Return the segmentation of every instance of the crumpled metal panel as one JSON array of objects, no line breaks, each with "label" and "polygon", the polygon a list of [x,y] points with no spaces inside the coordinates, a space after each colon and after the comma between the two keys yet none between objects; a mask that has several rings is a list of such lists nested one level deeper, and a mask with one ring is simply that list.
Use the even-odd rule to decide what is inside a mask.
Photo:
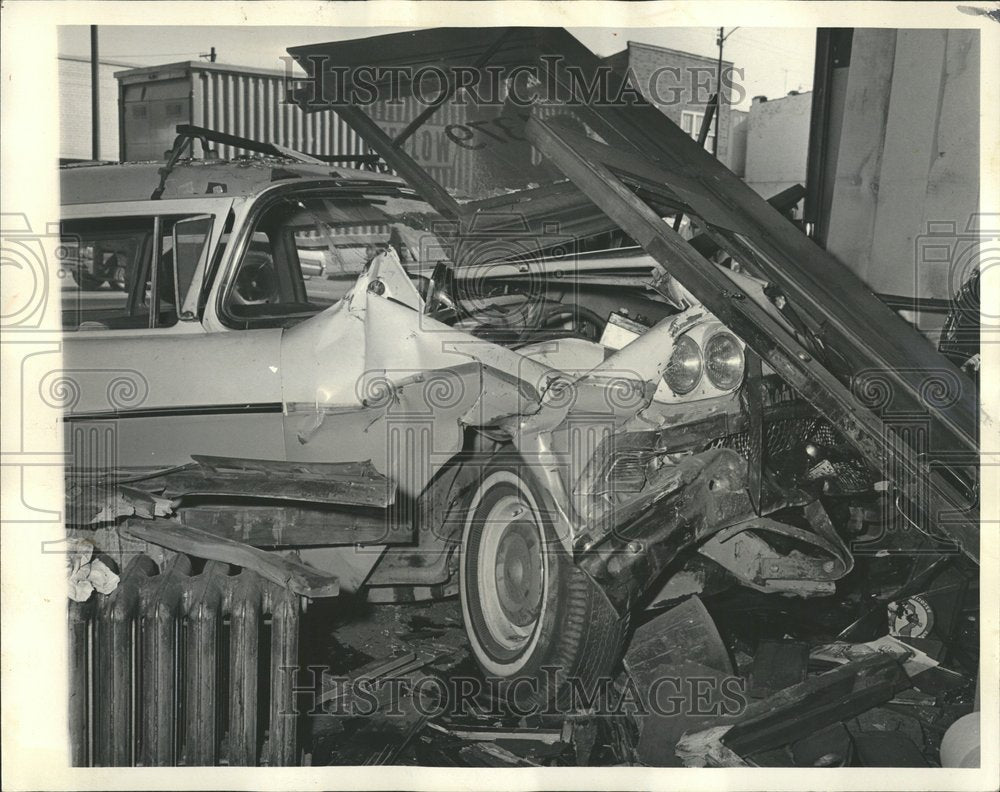
[{"label": "crumpled metal panel", "polygon": [[656,480],[650,481],[643,496],[606,515],[604,525],[592,527],[578,556],[578,565],[599,584],[619,613],[627,611],[656,580],[658,576],[682,549],[709,536],[715,531],[741,521],[754,513],[746,489],[746,462],[737,453],[726,449],[715,449],[685,457],[676,464],[662,468]]}]

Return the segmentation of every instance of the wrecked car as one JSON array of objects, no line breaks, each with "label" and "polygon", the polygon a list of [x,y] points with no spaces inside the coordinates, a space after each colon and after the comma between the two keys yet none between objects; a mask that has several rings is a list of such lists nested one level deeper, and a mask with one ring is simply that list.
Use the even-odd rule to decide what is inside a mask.
[{"label": "wrecked car", "polygon": [[[974,406],[961,375],[849,274],[838,270],[835,298],[821,272],[835,264],[796,228],[649,106],[588,104],[544,54],[557,52],[590,74],[597,62],[563,30],[428,31],[291,49],[310,76],[292,95],[309,110],[340,113],[399,177],[326,164],[288,152],[230,162],[183,158],[191,139],[211,131],[183,129],[166,164],[108,165],[63,169],[63,235],[82,247],[128,236],[137,252],[123,293],[81,292],[64,312],[66,376],[79,381],[65,412],[74,527],[104,525],[140,544],[253,569],[305,598],[351,593],[377,603],[460,595],[466,633],[477,664],[511,699],[557,701],[572,679],[586,687],[610,672],[621,651],[631,612],[655,594],[669,600],[672,586],[699,586],[707,567],[731,582],[787,597],[829,594],[854,563],[848,546],[850,511],[879,485],[896,488],[906,513],[975,554]],[[436,109],[407,103],[405,119],[326,96],[322,75],[370,63],[376,51],[387,65],[533,66],[538,78],[511,77],[488,102],[459,102],[459,87]],[[463,189],[447,188],[407,138],[445,113],[446,156],[473,175]],[[905,406],[925,415],[937,446],[917,452],[886,421]],[[919,380],[933,369],[948,394],[926,392]],[[698,233],[687,240],[672,230],[683,216]],[[915,496],[914,476],[932,481]]]}]

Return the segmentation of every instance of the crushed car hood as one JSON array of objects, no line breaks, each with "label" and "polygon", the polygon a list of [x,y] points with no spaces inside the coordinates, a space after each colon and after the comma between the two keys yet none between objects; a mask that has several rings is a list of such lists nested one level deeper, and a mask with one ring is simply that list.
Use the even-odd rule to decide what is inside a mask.
[{"label": "crushed car hood", "polygon": [[[306,111],[335,111],[444,216],[456,221],[453,235],[469,242],[465,251],[480,250],[484,234],[522,235],[526,246],[552,249],[552,236],[577,240],[621,228],[662,267],[652,284],[663,292],[675,280],[723,322],[837,428],[897,488],[920,523],[946,532],[966,553],[978,559],[977,466],[977,398],[972,382],[891,310],[857,278],[640,96],[624,75],[612,73],[567,31],[557,28],[448,28],[291,48],[289,52],[308,73],[290,94]],[[680,212],[743,268],[769,284],[758,293],[741,287],[729,270],[705,258],[663,220]],[[429,75],[438,81],[430,102],[424,79]],[[447,189],[437,175],[450,170],[453,186]],[[456,265],[475,256],[458,249]],[[778,306],[788,322],[775,322],[773,307]]]}]

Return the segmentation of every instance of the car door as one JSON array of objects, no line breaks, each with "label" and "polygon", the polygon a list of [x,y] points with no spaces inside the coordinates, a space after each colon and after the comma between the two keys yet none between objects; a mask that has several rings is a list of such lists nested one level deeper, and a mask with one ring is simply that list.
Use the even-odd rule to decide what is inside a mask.
[{"label": "car door", "polygon": [[108,285],[88,291],[65,278],[63,285],[63,365],[58,376],[58,391],[64,395],[66,449],[75,463],[88,470],[163,468],[186,463],[196,454],[275,459],[284,459],[281,413],[280,327],[217,332],[207,330],[200,315],[199,293],[212,285],[203,281],[210,262],[219,254],[231,201],[179,201],[158,203],[154,215],[148,203],[70,207],[64,212],[63,237],[80,249],[106,246],[105,239],[115,239],[118,249],[141,251],[130,264],[128,292],[123,293]]}]

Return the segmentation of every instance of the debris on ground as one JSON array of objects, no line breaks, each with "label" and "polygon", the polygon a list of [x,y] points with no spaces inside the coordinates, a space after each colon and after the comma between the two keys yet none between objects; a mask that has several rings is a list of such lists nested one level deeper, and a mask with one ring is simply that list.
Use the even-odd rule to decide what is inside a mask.
[{"label": "debris on ground", "polygon": [[808,644],[800,641],[772,640],[762,640],[758,645],[749,679],[748,695],[754,698],[763,698],[792,685],[802,682],[806,679],[808,662],[810,656]]},{"label": "debris on ground", "polygon": [[[875,654],[843,665],[780,691],[768,698],[751,703],[743,712],[735,716],[735,723],[718,737],[725,747],[741,757],[785,746],[805,735],[851,717],[882,701],[890,699],[896,690],[910,685],[897,660],[891,656]],[[686,753],[690,755],[689,742],[682,739]]]},{"label": "debris on ground", "polygon": [[[626,670],[639,692],[641,711],[637,716],[639,735],[636,753],[641,763],[649,765],[681,765],[662,746],[676,744],[685,731],[695,731],[718,720],[718,713],[725,707],[726,681],[734,678],[732,665],[726,648],[707,610],[696,595],[644,624],[636,630],[623,662]],[[688,702],[698,706],[685,706]]]},{"label": "debris on ground", "polygon": [[[328,615],[315,605],[308,614],[318,635],[310,661],[323,665],[319,714],[308,719],[313,764],[395,764],[468,767],[614,766],[923,767],[943,765],[942,741],[950,727],[975,709],[978,627],[977,586],[955,558],[875,552],[858,555],[857,567],[830,596],[808,598],[778,597],[744,589],[724,589],[651,598],[655,605],[638,613],[616,677],[608,681],[604,697],[525,716],[491,693],[463,640],[460,605],[456,600],[376,606],[341,599]],[[350,681],[367,683],[361,701],[377,701],[370,713],[351,715]],[[950,762],[970,761],[977,744],[962,731]],[[470,684],[467,698],[456,707],[455,693]]]},{"label": "debris on ground", "polygon": [[101,594],[110,594],[119,584],[119,576],[100,558],[94,558],[94,545],[84,539],[70,538],[67,542],[67,559],[69,568],[68,595],[71,600],[79,603],[86,602],[95,590]]}]

